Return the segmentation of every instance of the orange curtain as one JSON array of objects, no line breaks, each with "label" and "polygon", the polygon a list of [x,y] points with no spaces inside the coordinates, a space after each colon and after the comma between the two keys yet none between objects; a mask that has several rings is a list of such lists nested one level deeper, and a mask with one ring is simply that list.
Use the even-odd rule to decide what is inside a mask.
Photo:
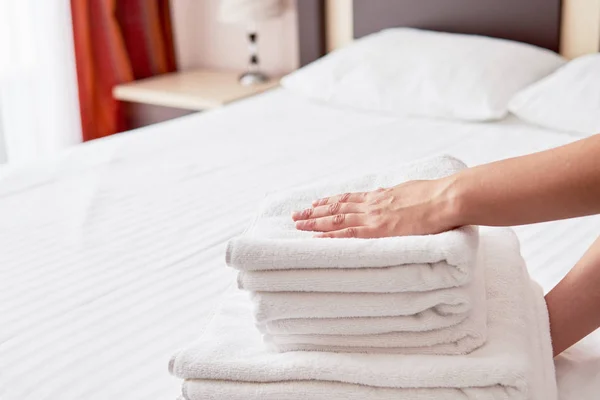
[{"label": "orange curtain", "polygon": [[112,98],[112,87],[118,84],[163,73],[171,72],[176,69],[170,14],[169,0],[71,0],[74,39],[83,137],[84,141],[102,137],[126,130],[126,111],[122,104]]}]

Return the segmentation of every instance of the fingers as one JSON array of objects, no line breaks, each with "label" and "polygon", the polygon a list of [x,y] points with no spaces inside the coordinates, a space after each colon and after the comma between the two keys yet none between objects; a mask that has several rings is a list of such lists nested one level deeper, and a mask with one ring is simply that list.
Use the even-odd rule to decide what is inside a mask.
[{"label": "fingers", "polygon": [[320,233],[313,236],[316,238],[370,238],[375,237],[371,229],[367,227],[361,226],[359,227],[350,227],[334,231]]},{"label": "fingers", "polygon": [[352,203],[350,202],[358,203],[363,202],[367,196],[367,192],[359,192],[355,193],[346,193],[330,197],[327,197],[316,200],[312,203],[313,207],[326,205],[327,204],[338,203],[336,202],[343,203]]},{"label": "fingers", "polygon": [[310,231],[326,232],[340,230],[346,228],[360,226],[364,224],[364,214],[336,214],[338,215],[316,218],[312,218],[305,220],[296,221],[296,228],[300,230]]},{"label": "fingers", "polygon": [[340,214],[345,214],[360,213],[364,211],[364,206],[360,203],[344,203],[336,202],[330,204],[307,209],[295,212],[291,215],[294,221],[304,220],[312,218],[318,218]]}]

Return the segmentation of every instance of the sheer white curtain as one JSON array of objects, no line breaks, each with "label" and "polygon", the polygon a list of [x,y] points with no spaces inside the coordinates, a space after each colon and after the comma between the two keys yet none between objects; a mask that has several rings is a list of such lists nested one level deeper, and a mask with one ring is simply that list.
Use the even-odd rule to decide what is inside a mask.
[{"label": "sheer white curtain", "polygon": [[54,156],[60,150],[81,141],[81,134],[71,17],[69,0],[0,0],[0,163],[20,164]]}]

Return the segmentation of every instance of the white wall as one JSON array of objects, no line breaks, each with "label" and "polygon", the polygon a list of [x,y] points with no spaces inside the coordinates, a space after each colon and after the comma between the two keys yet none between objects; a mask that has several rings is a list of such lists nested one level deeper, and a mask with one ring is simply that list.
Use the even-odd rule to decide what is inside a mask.
[{"label": "white wall", "polygon": [[[175,44],[179,68],[183,70],[198,67],[243,71],[247,65],[248,53],[245,26],[225,24],[218,21],[219,0],[172,0],[173,26],[175,38]],[[259,55],[262,69],[269,74],[280,75],[290,72],[298,67],[298,45],[295,1],[286,0],[286,11],[282,17],[262,23],[258,26],[259,40]]]}]

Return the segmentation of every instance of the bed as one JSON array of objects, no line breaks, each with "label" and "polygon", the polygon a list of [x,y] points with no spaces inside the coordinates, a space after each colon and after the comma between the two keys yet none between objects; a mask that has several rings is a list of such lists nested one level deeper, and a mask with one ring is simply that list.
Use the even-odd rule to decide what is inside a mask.
[{"label": "bed", "polygon": [[[180,394],[180,383],[166,372],[171,353],[197,338],[211,319],[225,290],[233,284],[233,272],[224,266],[225,241],[244,230],[256,206],[266,192],[322,180],[345,177],[386,168],[431,155],[451,154],[471,166],[558,146],[580,138],[566,133],[538,128],[512,117],[493,123],[471,123],[408,117],[393,117],[335,107],[310,101],[280,88],[218,110],[184,117],[73,148],[56,159],[0,171],[0,398],[4,400],[137,399],[174,399]],[[552,289],[600,233],[600,216],[516,227],[530,274],[547,290]],[[594,400],[600,392],[600,332],[594,333],[556,359],[561,400]]]}]

